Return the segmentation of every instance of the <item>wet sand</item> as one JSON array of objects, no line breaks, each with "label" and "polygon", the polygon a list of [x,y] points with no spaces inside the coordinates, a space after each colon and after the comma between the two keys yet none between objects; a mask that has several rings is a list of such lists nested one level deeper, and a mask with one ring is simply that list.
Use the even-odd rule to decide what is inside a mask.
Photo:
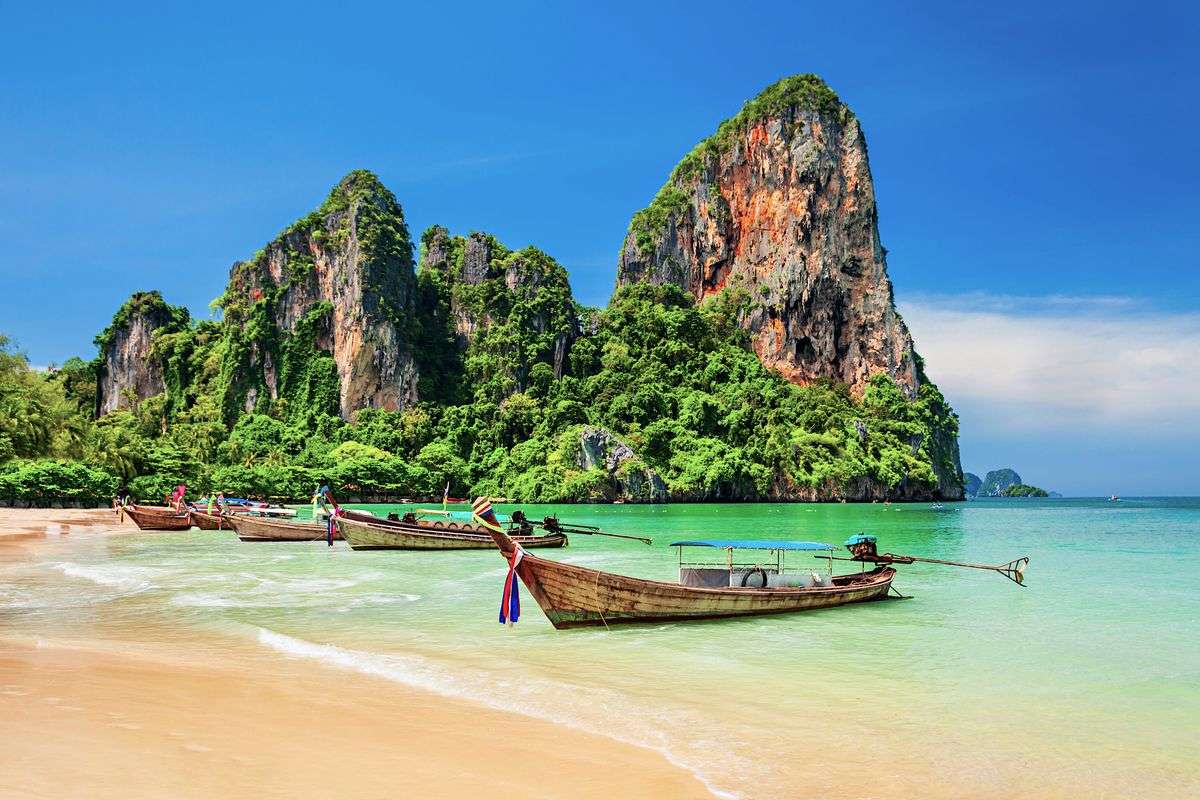
[{"label": "wet sand", "polygon": [[[0,617],[0,727],[4,732],[4,769],[0,771],[0,796],[7,798],[284,798],[309,797],[380,798],[411,794],[430,797],[563,798],[712,797],[696,778],[666,761],[659,753],[517,714],[507,714],[377,679],[287,657],[221,637],[177,639],[129,629],[119,640],[52,640],[33,630],[13,630]],[[135,530],[129,522],[118,526],[111,511],[0,509],[0,558],[17,559],[44,538],[79,531],[123,533]]]}]

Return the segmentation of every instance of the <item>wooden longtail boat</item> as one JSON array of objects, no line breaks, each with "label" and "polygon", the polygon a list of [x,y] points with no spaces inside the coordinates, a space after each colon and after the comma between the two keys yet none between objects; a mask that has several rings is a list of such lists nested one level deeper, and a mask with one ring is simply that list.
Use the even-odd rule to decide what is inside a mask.
[{"label": "wooden longtail boat", "polygon": [[[387,517],[379,517],[365,511],[341,508],[338,514],[339,518],[347,518],[363,523],[406,530],[416,529],[436,533],[454,533],[473,534],[483,538],[486,542],[486,549],[492,549],[494,545],[487,533],[487,528],[472,520],[464,519],[459,516],[422,516],[422,513],[434,513],[430,512],[405,513],[401,518],[394,515]],[[503,518],[502,525],[510,521],[508,533],[526,537],[532,535],[533,527],[518,510],[511,518]]]},{"label": "wooden longtail boat", "polygon": [[[410,526],[398,521],[375,518],[369,519],[345,511],[335,519],[339,532],[353,550],[433,550],[496,549],[496,544],[489,534],[459,529],[435,529],[428,527]],[[560,533],[539,535],[515,535],[511,538],[524,548],[543,548],[562,547],[567,544],[567,535]],[[481,526],[470,526],[482,531],[487,531]]]},{"label": "wooden longtail boat", "polygon": [[[680,556],[680,584],[635,578],[540,558],[523,551],[515,571],[556,629],[587,626],[645,622],[680,621],[796,612],[885,599],[896,571],[887,565],[855,574],[824,578],[791,577],[812,585],[790,585],[783,572],[782,553],[786,550],[821,550],[833,553],[830,545],[799,542],[691,542],[678,544],[721,548],[728,553],[725,565],[685,564]],[[733,564],[733,549],[773,550],[778,567]],[[518,545],[505,533],[489,531],[502,553],[512,564]]]},{"label": "wooden longtail boat", "polygon": [[[284,541],[315,541],[326,540],[328,535],[326,525],[314,522],[285,521],[238,514],[226,517],[226,521],[236,532],[240,540],[251,542]],[[341,535],[335,529],[333,539],[340,539]]]},{"label": "wooden longtail boat", "polygon": [[141,530],[179,531],[188,530],[192,525],[188,511],[181,513],[175,509],[166,507],[142,506],[134,504],[126,504],[123,508],[124,513],[128,515]]},{"label": "wooden longtail boat", "polygon": [[228,519],[231,515],[216,513],[211,513],[194,510],[191,511],[191,520],[193,525],[202,530],[232,530],[232,526]]},{"label": "wooden longtail boat", "polygon": [[[489,540],[488,529],[471,518],[469,514],[422,509],[402,515],[390,514],[385,519],[364,511],[342,508],[338,511],[340,516],[376,525],[406,529],[417,528],[435,533],[458,532],[477,535]],[[498,522],[509,536],[521,542],[521,537],[534,537],[534,528],[541,528],[547,534],[564,535],[563,545],[567,534],[597,535],[641,541],[648,545],[652,542],[647,538],[606,532],[595,526],[564,523],[552,516],[539,520],[529,520],[521,510],[515,510],[509,516],[497,515]],[[489,541],[486,550],[495,546]],[[540,546],[558,546],[548,544]]]}]

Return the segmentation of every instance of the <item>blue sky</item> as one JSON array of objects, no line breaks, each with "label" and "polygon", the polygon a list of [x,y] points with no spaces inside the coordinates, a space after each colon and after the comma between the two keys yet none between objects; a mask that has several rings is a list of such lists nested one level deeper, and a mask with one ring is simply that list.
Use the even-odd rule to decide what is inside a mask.
[{"label": "blue sky", "polygon": [[[1200,492],[1195,421],[1200,337],[1194,337],[1200,286],[1200,153],[1197,146],[1198,13],[1184,4],[921,4],[755,4],[750,11],[727,3],[599,4],[442,4],[431,10],[387,4],[319,4],[58,6],[53,12],[0,0],[0,275],[9,291],[0,324],[39,365],[92,353],[91,339],[131,290],[156,287],[200,316],[222,290],[228,268],[316,205],[343,173],[362,166],[377,172],[403,203],[414,235],[435,222],[459,232],[487,229],[512,246],[539,245],[566,265],[581,301],[603,305],[613,285],[615,257],[630,215],[649,200],[679,157],[760,89],[783,75],[817,71],[855,109],[867,132],[891,277],[929,367],[963,417],[964,467],[1014,466],[1028,479],[1068,492]],[[1109,385],[1119,368],[1101,358],[1063,360],[1062,331],[1083,337],[1071,345],[1092,356],[1121,341],[1134,364],[1148,351],[1162,385],[1129,380],[1116,401]],[[1027,337],[1018,377],[998,384],[983,352],[996,343],[981,332]],[[1064,406],[1061,393],[1074,390],[1096,402]]]}]

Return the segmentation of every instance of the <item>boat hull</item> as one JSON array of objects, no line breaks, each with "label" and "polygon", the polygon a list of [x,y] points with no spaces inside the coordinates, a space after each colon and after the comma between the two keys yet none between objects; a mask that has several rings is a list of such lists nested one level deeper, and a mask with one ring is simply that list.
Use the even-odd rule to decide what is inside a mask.
[{"label": "boat hull", "polygon": [[392,519],[384,517],[378,517],[370,513],[352,509],[344,509],[339,513],[339,518],[344,518],[380,527],[401,529],[410,531],[415,529],[438,534],[447,532],[473,534],[489,540],[488,529],[478,524],[440,519],[417,519],[414,523],[401,519]]},{"label": "boat hull", "polygon": [[[430,528],[406,526],[394,521],[368,522],[348,517],[337,517],[336,522],[339,531],[352,549],[357,550],[495,550],[497,546],[490,536],[461,530],[435,530]],[[539,548],[562,547],[568,543],[565,534],[549,534],[541,536],[513,537],[521,546],[527,548]]]},{"label": "boat hull", "polygon": [[191,513],[191,520],[193,525],[202,530],[232,530],[232,526],[229,521],[229,517],[221,514],[213,514],[193,510]]},{"label": "boat hull", "polygon": [[[630,577],[544,559],[524,552],[516,572],[555,628],[560,629],[588,626],[702,620],[799,612],[886,599],[896,571],[890,567],[879,567],[868,572],[834,578],[833,586],[789,589],[705,588]],[[503,534],[492,534],[504,555],[511,555],[516,545]]]},{"label": "boat hull", "polygon": [[130,517],[140,530],[175,531],[189,530],[192,525],[189,512],[181,514],[173,509],[162,507],[155,507],[132,505],[128,505],[123,508],[124,513]]},{"label": "boat hull", "polygon": [[[240,540],[250,542],[285,542],[322,541],[327,539],[328,535],[326,526],[322,524],[276,520],[249,516],[238,515],[226,517],[226,522],[234,529]],[[333,539],[341,539],[341,535],[335,530]]]}]

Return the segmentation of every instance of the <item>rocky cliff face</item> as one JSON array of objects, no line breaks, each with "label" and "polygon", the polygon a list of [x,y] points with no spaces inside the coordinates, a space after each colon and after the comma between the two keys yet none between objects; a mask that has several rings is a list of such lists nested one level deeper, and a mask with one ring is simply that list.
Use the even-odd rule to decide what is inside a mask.
[{"label": "rocky cliff face", "polygon": [[990,471],[984,476],[976,494],[980,497],[999,497],[1003,495],[1005,490],[1012,486],[1016,486],[1023,483],[1021,476],[1009,467]]},{"label": "rocky cliff face", "polygon": [[848,384],[859,394],[872,373],[887,371],[911,398],[918,388],[911,336],[895,310],[877,225],[877,211],[865,140],[857,119],[816,76],[795,76],[771,86],[683,160],[650,206],[634,217],[620,256],[618,285],[636,281],[675,283],[700,300],[728,288],[749,291],[750,306],[742,321],[762,362],[798,384],[824,378]]},{"label": "rocky cliff face", "polygon": [[[436,289],[424,299],[422,313],[428,313],[436,298],[445,303],[459,358],[465,358],[473,366],[505,371],[511,390],[523,391],[530,386],[530,375],[537,363],[547,364],[556,379],[563,376],[571,345],[581,333],[565,268],[534,246],[513,252],[487,233],[473,233],[466,237],[452,236],[442,226],[433,226],[422,237],[422,252],[419,268],[419,280]],[[428,328],[446,324],[435,318],[422,323]],[[494,378],[491,374],[473,375],[476,383]]]},{"label": "rocky cliff face", "polygon": [[608,475],[609,492],[605,499],[619,499],[637,502],[662,503],[668,500],[667,488],[661,477],[641,460],[629,445],[604,428],[587,426],[581,429],[577,466],[585,470],[598,469]]},{"label": "rocky cliff face", "polygon": [[[909,332],[896,310],[877,223],[878,214],[864,135],[856,117],[816,75],[801,75],[781,80],[759,95],[684,158],[649,207],[634,215],[619,258],[617,286],[641,281],[679,286],[699,301],[730,289],[744,302],[739,323],[751,336],[751,345],[761,362],[799,385],[825,378],[846,385],[859,397],[873,374],[887,373],[908,399],[918,398],[924,377]],[[939,498],[962,499],[956,427],[933,432],[932,450]]]},{"label": "rocky cliff face", "polygon": [[154,334],[159,331],[172,332],[188,326],[188,312],[184,309],[167,305],[158,291],[134,293],[120,308],[109,327],[94,339],[99,351],[97,359],[97,411],[101,416],[119,409],[131,407],[143,400],[162,393],[165,389],[161,360],[154,351]]},{"label": "rocky cliff face", "polygon": [[417,402],[417,371],[409,340],[414,280],[411,242],[401,207],[392,194],[370,172],[358,171],[346,175],[318,210],[289,228],[250,261],[234,264],[224,301],[226,328],[236,340],[230,350],[239,374],[232,375],[231,394],[249,412],[265,399],[303,402],[349,419],[360,408],[402,409]]}]

